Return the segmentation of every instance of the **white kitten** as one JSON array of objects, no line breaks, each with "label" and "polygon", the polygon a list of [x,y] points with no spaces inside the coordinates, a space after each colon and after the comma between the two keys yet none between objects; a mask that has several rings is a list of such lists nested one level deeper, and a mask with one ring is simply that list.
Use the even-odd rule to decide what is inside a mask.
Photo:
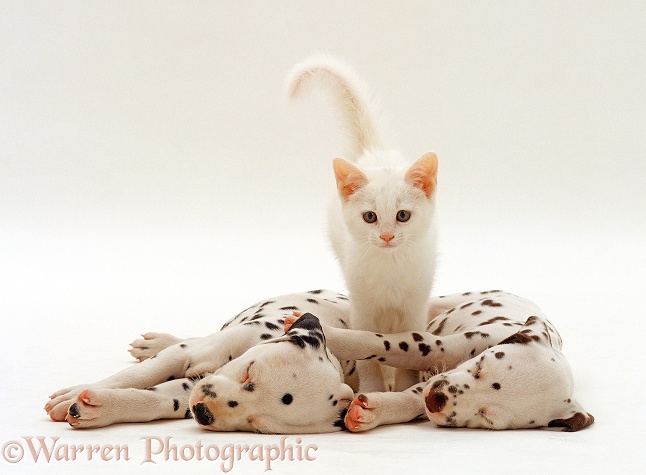
[{"label": "white kitten", "polygon": [[[335,60],[320,57],[308,60],[294,67],[288,79],[289,94],[294,98],[308,85],[315,83],[331,94],[354,140],[350,160],[355,164],[340,158],[334,159],[333,164],[339,196],[329,212],[329,234],[335,254],[340,262],[349,292],[352,309],[350,323],[352,328],[387,333],[425,329],[428,298],[431,290],[436,258],[436,244],[434,224],[435,194],[438,161],[435,153],[427,153],[411,165],[396,151],[387,149],[382,134],[378,133],[379,107],[349,68]],[[358,362],[361,391],[382,391],[386,389],[380,365],[372,361]],[[403,390],[416,383],[417,373],[397,369],[395,390]]]}]

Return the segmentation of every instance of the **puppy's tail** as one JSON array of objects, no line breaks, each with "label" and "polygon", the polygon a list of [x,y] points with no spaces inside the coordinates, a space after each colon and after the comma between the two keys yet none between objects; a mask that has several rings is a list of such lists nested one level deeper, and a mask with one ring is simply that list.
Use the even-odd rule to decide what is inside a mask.
[{"label": "puppy's tail", "polygon": [[287,78],[287,93],[291,98],[295,98],[313,84],[320,87],[329,94],[341,116],[352,139],[351,156],[347,158],[354,162],[365,150],[378,149],[384,149],[386,145],[383,138],[378,121],[383,120],[379,104],[371,96],[367,86],[358,78],[350,67],[340,61],[324,56],[318,56],[309,58],[293,67]]}]

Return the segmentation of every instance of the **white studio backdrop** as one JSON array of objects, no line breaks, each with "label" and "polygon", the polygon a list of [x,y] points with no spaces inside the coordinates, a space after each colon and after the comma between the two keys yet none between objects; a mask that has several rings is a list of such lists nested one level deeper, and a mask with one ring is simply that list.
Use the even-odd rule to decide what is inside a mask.
[{"label": "white studio backdrop", "polygon": [[[345,134],[325,99],[316,93],[292,103],[283,96],[285,74],[293,64],[313,53],[333,54],[353,64],[381,100],[402,151],[413,159],[432,149],[440,156],[439,195],[440,260],[434,294],[499,287],[535,299],[560,329],[576,378],[578,400],[597,417],[596,425],[564,442],[591,472],[607,468],[631,471],[645,416],[637,397],[644,384],[635,380],[643,322],[645,267],[646,90],[645,8],[642,2],[389,2],[62,2],[0,1],[0,309],[5,379],[0,398],[7,409],[0,418],[0,442],[28,434],[97,439],[113,433],[127,442],[143,433],[180,431],[177,425],[122,426],[82,434],[49,422],[41,408],[48,394],[63,386],[90,381],[128,365],[127,343],[143,331],[158,330],[191,337],[216,331],[226,319],[260,299],[278,294],[323,287],[344,291],[344,283],[325,237],[326,204],[335,195],[330,159],[343,153]],[[386,467],[410,435],[451,441],[439,466],[462,460],[462,449],[503,456],[528,436],[536,444],[528,456],[560,467],[574,467],[565,446],[552,447],[553,432],[499,433],[490,447],[476,448],[481,433],[443,432],[424,425],[383,430],[356,440],[351,468],[360,474],[368,467]],[[315,441],[333,455],[347,439],[320,438]],[[492,463],[468,461],[468,469],[494,470]],[[430,463],[428,455],[412,453],[409,460]],[[11,471],[29,470],[27,463],[6,465]],[[64,470],[83,470],[83,465],[67,464]]]}]

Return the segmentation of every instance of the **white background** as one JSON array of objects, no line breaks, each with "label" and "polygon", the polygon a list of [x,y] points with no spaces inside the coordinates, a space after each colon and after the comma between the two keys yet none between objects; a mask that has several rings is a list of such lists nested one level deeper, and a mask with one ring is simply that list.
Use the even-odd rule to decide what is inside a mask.
[{"label": "white background", "polygon": [[[174,437],[178,444],[274,444],[279,437],[205,432],[188,420],[80,431],[50,422],[42,408],[50,393],[64,386],[95,380],[128,365],[127,343],[149,329],[196,337],[217,330],[225,320],[261,298],[320,287],[345,290],[324,232],[327,201],[334,193],[331,159],[342,153],[345,137],[328,104],[316,94],[292,104],[283,97],[284,77],[291,66],[312,53],[327,51],[352,63],[381,99],[401,149],[412,160],[431,149],[440,155],[439,196],[440,259],[434,294],[500,287],[536,300],[561,331],[576,380],[575,395],[597,422],[582,432],[524,431],[495,432],[438,429],[425,422],[382,428],[367,434],[305,435],[302,443],[319,446],[316,462],[281,463],[278,472],[425,473],[634,473],[643,469],[644,426],[645,245],[646,113],[646,9],[643,2],[551,1],[424,2],[420,1],[196,2],[0,2],[0,303],[3,382],[0,386],[0,444],[27,436],[61,437],[60,443],[130,445],[130,462],[32,462],[28,456],[13,466],[0,459],[2,473],[51,472],[190,470],[216,474],[220,466],[208,461],[141,463],[144,436]],[[263,464],[242,459],[235,468],[261,473]]]}]

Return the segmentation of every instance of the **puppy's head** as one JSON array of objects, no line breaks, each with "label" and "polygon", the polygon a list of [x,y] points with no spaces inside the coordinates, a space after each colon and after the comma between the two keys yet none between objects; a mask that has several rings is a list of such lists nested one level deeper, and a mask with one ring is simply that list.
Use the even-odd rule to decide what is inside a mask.
[{"label": "puppy's head", "polygon": [[423,393],[427,414],[430,420],[439,426],[493,429],[512,429],[549,427],[562,427],[567,431],[577,431],[593,423],[594,418],[583,410],[579,403],[572,398],[572,375],[566,360],[560,352],[531,340],[510,338],[509,343],[497,345],[450,371],[437,375],[429,381]]},{"label": "puppy's head", "polygon": [[324,335],[318,319],[310,314],[305,314],[296,321],[287,333],[280,337],[268,340],[249,349],[242,355],[200,381],[193,389],[189,403],[196,421],[205,429],[217,431],[250,431],[266,433],[306,433],[339,431],[344,428],[343,418],[353,395],[352,389],[343,382],[343,376],[339,362],[326,348]]}]

